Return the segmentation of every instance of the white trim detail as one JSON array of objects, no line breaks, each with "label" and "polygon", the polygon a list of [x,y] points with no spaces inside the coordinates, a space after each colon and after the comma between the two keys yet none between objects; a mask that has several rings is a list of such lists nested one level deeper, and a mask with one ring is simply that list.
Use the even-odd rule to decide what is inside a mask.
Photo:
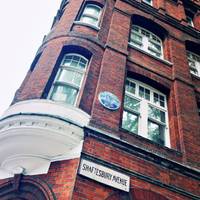
[{"label": "white trim detail", "polygon": [[47,100],[31,100],[18,103],[12,106],[4,113],[3,117],[0,121],[0,179],[12,177],[16,174],[22,173],[28,175],[44,174],[48,172],[51,162],[72,159],[80,157],[82,149],[84,135],[83,128],[84,126],[88,125],[90,119],[89,115],[77,108],[71,107]]},{"label": "white trim detail", "polygon": [[21,114],[27,114],[25,113],[32,114],[38,114],[51,115],[51,116],[63,118],[65,120],[70,121],[79,126],[83,127],[87,125],[88,125],[90,119],[90,115],[89,115],[80,109],[71,105],[63,103],[56,102],[51,100],[44,100],[41,99],[37,100],[32,100],[22,101],[13,105],[9,109],[5,111],[2,117],[2,119],[12,115]]}]

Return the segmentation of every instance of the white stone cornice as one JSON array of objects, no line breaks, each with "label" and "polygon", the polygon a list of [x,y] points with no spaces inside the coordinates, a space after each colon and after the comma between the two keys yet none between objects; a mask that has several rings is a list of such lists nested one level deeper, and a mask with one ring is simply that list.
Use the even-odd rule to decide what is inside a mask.
[{"label": "white stone cornice", "polygon": [[22,102],[12,106],[5,112],[0,122],[0,179],[11,177],[18,173],[22,173],[27,175],[31,175],[47,173],[51,162],[71,159],[79,157],[82,150],[83,139],[84,137],[83,127],[87,125],[89,121],[89,115],[79,109],[54,103],[54,102],[42,100],[32,100],[28,101]]}]

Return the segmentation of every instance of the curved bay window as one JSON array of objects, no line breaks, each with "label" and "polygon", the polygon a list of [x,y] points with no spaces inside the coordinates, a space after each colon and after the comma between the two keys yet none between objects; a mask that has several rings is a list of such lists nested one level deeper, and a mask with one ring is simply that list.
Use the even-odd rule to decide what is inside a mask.
[{"label": "curved bay window", "polygon": [[132,25],[131,33],[130,38],[130,44],[150,54],[160,58],[163,58],[163,47],[162,40],[157,36],[149,31],[148,30],[136,25]]},{"label": "curved bay window", "polygon": [[74,105],[76,104],[78,95],[83,81],[87,65],[88,65],[88,60],[84,57],[78,54],[66,54],[64,56],[54,82],[50,93],[49,98],[55,101],[61,102],[69,104]]},{"label": "curved bay window", "polygon": [[79,21],[92,25],[98,27],[99,25],[101,13],[101,7],[98,6],[94,4],[86,4],[86,5],[80,17]]},{"label": "curved bay window", "polygon": [[170,146],[169,142],[168,129],[168,119],[167,108],[166,95],[151,87],[141,82],[131,79],[127,78],[126,82],[124,102],[124,106],[122,124],[122,128],[132,133],[142,136],[151,140],[161,145]]},{"label": "curved bay window", "polygon": [[191,74],[193,74],[199,77],[200,77],[200,56],[190,51],[187,51],[188,64],[189,64]]}]

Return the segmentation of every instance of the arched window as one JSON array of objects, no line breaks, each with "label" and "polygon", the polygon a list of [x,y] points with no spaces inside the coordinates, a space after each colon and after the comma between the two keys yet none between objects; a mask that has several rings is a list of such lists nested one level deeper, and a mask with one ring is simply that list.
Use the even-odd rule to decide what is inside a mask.
[{"label": "arched window", "polygon": [[82,55],[78,54],[68,53],[70,54],[65,54],[60,65],[60,67],[57,74],[55,79],[51,90],[49,96],[49,98],[55,101],[61,102],[73,105],[75,105],[77,100],[78,95],[83,81],[86,69],[88,64],[88,60],[84,57]]},{"label": "arched window", "polygon": [[99,25],[101,14],[101,9],[102,9],[101,7],[94,4],[88,4],[90,3],[86,4],[80,17],[79,21],[83,22],[84,23],[89,24],[94,26],[99,27]]},{"label": "arched window", "polygon": [[122,128],[130,132],[141,136],[151,140],[161,145],[170,146],[169,142],[168,125],[168,119],[167,106],[166,95],[155,89],[143,83],[133,79],[127,78],[126,82],[124,102],[124,106],[122,122]]},{"label": "arched window", "polygon": [[193,74],[200,77],[200,56],[190,51],[187,51],[188,64],[189,64],[191,74]]},{"label": "arched window", "polygon": [[143,28],[137,25],[132,25],[130,37],[130,45],[131,45],[144,51],[150,54],[160,58],[163,58],[163,47],[162,40],[157,36],[151,32],[146,29]]}]

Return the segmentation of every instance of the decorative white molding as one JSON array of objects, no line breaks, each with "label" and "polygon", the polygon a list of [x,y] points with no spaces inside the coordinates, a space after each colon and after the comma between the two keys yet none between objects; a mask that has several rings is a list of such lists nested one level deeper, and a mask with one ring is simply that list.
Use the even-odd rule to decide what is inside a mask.
[{"label": "decorative white molding", "polygon": [[37,99],[33,100],[30,100],[22,101],[13,105],[6,110],[1,118],[5,118],[12,115],[29,113],[34,114],[41,114],[48,115],[65,119],[65,120],[70,121],[82,127],[88,125],[90,119],[90,115],[89,115],[80,109],[76,107],[67,104],[55,102],[56,101],[41,99]]},{"label": "decorative white molding", "polygon": [[82,150],[83,140],[84,136],[83,127],[87,125],[89,121],[89,115],[76,108],[62,105],[46,100],[31,100],[29,101],[24,101],[10,107],[4,114],[0,122],[0,179],[12,177],[16,174],[22,173],[26,175],[30,175],[43,174],[48,172],[51,162],[71,159],[80,157],[80,154]]}]

